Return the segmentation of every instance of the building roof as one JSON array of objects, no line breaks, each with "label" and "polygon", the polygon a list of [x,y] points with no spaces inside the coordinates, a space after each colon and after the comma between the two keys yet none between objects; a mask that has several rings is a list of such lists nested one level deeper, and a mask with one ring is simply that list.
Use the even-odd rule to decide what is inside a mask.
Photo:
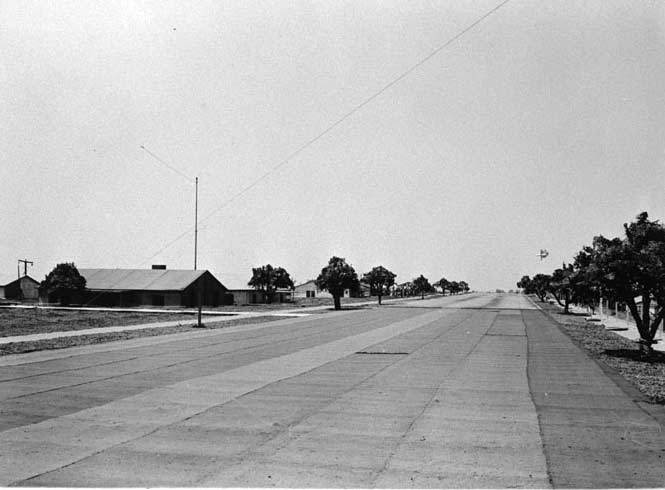
[{"label": "building roof", "polygon": [[294,287],[298,288],[316,282],[315,279],[312,279],[300,284],[299,284]]},{"label": "building roof", "polygon": [[236,290],[234,291],[243,290],[253,290],[255,289],[247,284],[248,279],[241,279],[236,275],[229,275],[228,278],[225,274],[225,287],[229,290]]},{"label": "building roof", "polygon": [[120,291],[127,290],[168,291],[182,291],[208,271],[204,270],[176,270],[154,269],[78,269],[79,273],[86,279],[86,288],[92,290],[116,290]]},{"label": "building roof", "polygon": [[16,274],[11,275],[13,274],[0,273],[0,286],[3,286],[8,284],[12,282],[17,279],[17,278]]},{"label": "building roof", "polygon": [[31,281],[35,283],[39,283],[40,282],[36,280],[28,275],[22,276],[19,278],[15,277],[17,276],[10,275],[6,275],[2,274],[4,275],[0,275],[0,286],[7,286],[19,280],[20,279],[26,278]]}]

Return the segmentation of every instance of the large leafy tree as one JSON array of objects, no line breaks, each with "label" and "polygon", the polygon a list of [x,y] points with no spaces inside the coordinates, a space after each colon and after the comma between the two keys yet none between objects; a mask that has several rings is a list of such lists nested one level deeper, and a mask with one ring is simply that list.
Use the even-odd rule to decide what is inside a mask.
[{"label": "large leafy tree", "polygon": [[252,277],[247,284],[265,293],[265,299],[266,303],[271,303],[274,297],[275,291],[279,288],[294,288],[294,284],[288,272],[283,267],[276,267],[269,264],[252,269]]},{"label": "large leafy tree", "polygon": [[432,287],[427,278],[425,278],[422,274],[412,281],[413,286],[415,294],[420,294],[422,299],[424,299],[424,294],[431,291]]},{"label": "large leafy tree", "polygon": [[40,290],[50,298],[55,298],[64,306],[68,305],[73,299],[81,295],[85,289],[86,281],[80,274],[74,263],[60,263],[47,275],[40,285]]},{"label": "large leafy tree", "polygon": [[458,281],[460,292],[466,293],[467,292],[471,289],[466,281]]},{"label": "large leafy tree", "polygon": [[[631,224],[624,224],[625,239],[610,239],[600,236],[594,238],[593,247],[593,263],[595,270],[595,278],[602,289],[602,295],[624,302],[628,307],[636,323],[641,339],[641,344],[650,352],[658,328],[665,314],[665,227],[657,221],[648,220],[648,213],[642,212]],[[653,297],[659,306],[652,319],[650,311]],[[640,311],[635,300],[636,296],[642,299],[642,310]]]},{"label": "large leafy tree", "polygon": [[322,269],[320,274],[316,280],[317,285],[321,290],[326,290],[333,296],[334,304],[334,308],[337,310],[341,309],[341,297],[343,296],[345,289],[354,289],[359,287],[359,282],[357,274],[352,266],[346,262],[344,258],[333,256],[329,261],[328,265]]},{"label": "large leafy tree", "polygon": [[381,305],[382,296],[387,289],[394,285],[396,276],[397,275],[382,266],[376,266],[370,271],[364,274],[363,277],[364,282],[370,285],[371,292],[377,293],[378,298],[378,303]]},{"label": "large leafy tree", "polygon": [[551,287],[550,284],[552,280],[552,276],[545,274],[536,274],[531,281],[531,285],[533,289],[533,293],[537,295],[541,302],[544,302],[547,296],[547,293]]}]

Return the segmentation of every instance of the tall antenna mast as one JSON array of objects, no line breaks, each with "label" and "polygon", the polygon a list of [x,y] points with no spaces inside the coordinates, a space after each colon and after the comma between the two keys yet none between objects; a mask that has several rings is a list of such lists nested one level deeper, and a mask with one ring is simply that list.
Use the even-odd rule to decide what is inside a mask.
[{"label": "tall antenna mast", "polygon": [[198,218],[198,175],[195,179],[195,219],[194,242],[194,270],[197,270],[197,252]]}]

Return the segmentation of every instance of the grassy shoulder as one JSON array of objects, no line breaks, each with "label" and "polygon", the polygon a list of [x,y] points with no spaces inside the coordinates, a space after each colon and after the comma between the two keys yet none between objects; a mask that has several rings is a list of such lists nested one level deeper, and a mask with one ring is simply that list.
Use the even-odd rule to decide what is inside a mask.
[{"label": "grassy shoulder", "polygon": [[[83,335],[36,341],[16,342],[0,345],[0,356],[44,350],[57,349],[125,340],[146,337],[157,336],[201,330],[189,324],[187,325],[177,325],[169,327],[150,328],[130,331],[113,332],[88,335]],[[282,316],[265,316],[263,317],[240,318],[222,321],[217,321],[210,317],[204,319],[204,324],[207,329],[218,329],[241,325],[270,322],[287,318]],[[186,315],[188,320],[192,320],[192,315]]]},{"label": "grassy shoulder", "polygon": [[645,395],[654,403],[665,404],[665,353],[655,351],[653,355],[646,357],[639,348],[637,343],[605,329],[603,325],[595,322],[587,322],[583,316],[565,315],[558,307],[536,300],[537,304],[552,318],[559,323],[566,333],[591,356],[613,369]]},{"label": "grassy shoulder", "polygon": [[95,311],[44,309],[9,309],[1,308],[0,313],[0,337],[78,330],[93,328],[102,328],[123,325],[132,325],[170,321],[191,321],[194,316],[190,314],[160,313]]}]

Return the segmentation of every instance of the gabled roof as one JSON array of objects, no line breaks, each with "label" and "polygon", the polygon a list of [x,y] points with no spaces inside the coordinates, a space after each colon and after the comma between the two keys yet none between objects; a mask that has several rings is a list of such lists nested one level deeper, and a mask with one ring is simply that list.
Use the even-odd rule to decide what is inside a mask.
[{"label": "gabled roof", "polygon": [[168,291],[182,291],[208,271],[204,270],[176,270],[154,269],[78,269],[79,273],[86,279],[86,288],[92,290],[116,290],[120,291],[127,290]]},{"label": "gabled roof", "polygon": [[0,276],[0,286],[9,286],[9,285],[22,279],[26,279],[33,282],[34,283],[39,284],[39,281],[36,280],[28,275],[24,275],[19,278],[15,277],[7,276]]},{"label": "gabled roof", "polygon": [[294,286],[297,288],[303,286],[304,286],[311,283],[315,283],[315,279],[312,279],[302,283]]}]

